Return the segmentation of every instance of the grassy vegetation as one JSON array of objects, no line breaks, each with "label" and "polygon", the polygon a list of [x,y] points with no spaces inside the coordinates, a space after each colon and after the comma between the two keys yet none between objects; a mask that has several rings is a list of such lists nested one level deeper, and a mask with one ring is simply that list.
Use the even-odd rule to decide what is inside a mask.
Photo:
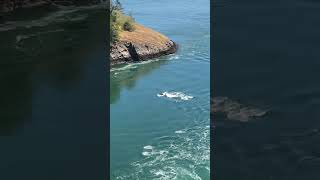
[{"label": "grassy vegetation", "polygon": [[119,33],[122,31],[129,31],[131,32],[135,30],[135,22],[134,18],[130,15],[126,15],[123,11],[123,9],[120,2],[117,0],[113,2],[111,0],[111,5],[110,24],[110,28],[111,43],[113,43],[119,40]]}]

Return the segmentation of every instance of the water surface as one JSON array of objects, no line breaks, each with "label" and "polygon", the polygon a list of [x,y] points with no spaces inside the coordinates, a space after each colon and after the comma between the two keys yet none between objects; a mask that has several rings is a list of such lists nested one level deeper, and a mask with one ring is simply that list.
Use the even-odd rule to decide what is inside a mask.
[{"label": "water surface", "polygon": [[32,180],[102,179],[106,178],[107,145],[108,140],[106,135],[107,127],[108,106],[106,92],[108,91],[105,77],[108,72],[105,67],[106,61],[105,38],[105,10],[97,7],[97,9],[90,9],[73,8],[56,11],[37,9],[26,12],[21,12],[12,16],[0,25],[0,107],[0,179],[13,180],[27,179]]},{"label": "water surface", "polygon": [[292,1],[257,1],[245,0],[238,1],[218,0],[213,11],[214,19],[213,40],[214,62],[213,76],[215,96],[226,97],[245,106],[269,110],[264,117],[253,118],[246,122],[231,120],[221,114],[214,117],[216,125],[217,132],[214,138],[215,143],[214,162],[217,179],[232,180],[236,179],[241,180],[255,179],[264,180],[283,180],[287,179],[294,180],[313,180],[319,178],[319,171],[320,159],[319,148],[320,132],[319,109],[320,105],[319,96],[320,88],[319,79],[320,73],[319,35],[320,25],[318,21],[320,17],[319,3],[315,1],[296,0]]},{"label": "water surface", "polygon": [[[123,2],[125,10],[132,13],[137,22],[161,32],[180,45],[180,49],[176,54],[160,58],[153,61],[116,67],[112,68],[110,74],[111,84],[111,140],[111,179],[138,179],[142,180],[159,179],[209,179],[210,168],[209,163],[210,154],[209,141],[209,122],[210,69],[209,64],[210,51],[209,0],[201,0],[196,2],[189,0],[170,1],[166,0],[162,1],[143,0],[131,1],[127,0]],[[165,91],[170,98],[161,95]]]}]

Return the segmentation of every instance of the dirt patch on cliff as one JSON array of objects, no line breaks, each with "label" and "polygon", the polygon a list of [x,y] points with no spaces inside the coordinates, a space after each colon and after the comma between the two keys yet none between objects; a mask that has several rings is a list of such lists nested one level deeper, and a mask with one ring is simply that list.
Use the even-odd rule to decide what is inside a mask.
[{"label": "dirt patch on cliff", "polygon": [[130,42],[134,44],[143,44],[147,45],[160,47],[165,45],[167,43],[166,42],[170,41],[167,37],[158,32],[151,29],[138,24],[135,24],[135,30],[132,32],[126,31],[122,31],[119,36],[120,36],[120,41],[126,42]]},{"label": "dirt patch on cliff", "polygon": [[128,62],[146,60],[159,57],[165,55],[171,54],[176,52],[177,48],[177,44],[162,34],[149,28],[147,28],[139,24],[135,24],[135,30],[131,32],[127,31],[121,31],[119,35],[119,41],[115,43],[111,46],[110,57],[111,65],[123,63]]}]

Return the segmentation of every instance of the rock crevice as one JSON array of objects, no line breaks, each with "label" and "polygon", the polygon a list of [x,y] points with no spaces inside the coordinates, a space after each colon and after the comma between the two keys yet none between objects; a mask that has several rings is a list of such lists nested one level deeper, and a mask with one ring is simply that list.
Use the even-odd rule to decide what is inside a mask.
[{"label": "rock crevice", "polygon": [[136,48],[135,47],[132,43],[129,43],[129,45],[127,47],[129,53],[131,58],[132,58],[133,61],[140,61],[141,60],[138,53],[137,52]]}]

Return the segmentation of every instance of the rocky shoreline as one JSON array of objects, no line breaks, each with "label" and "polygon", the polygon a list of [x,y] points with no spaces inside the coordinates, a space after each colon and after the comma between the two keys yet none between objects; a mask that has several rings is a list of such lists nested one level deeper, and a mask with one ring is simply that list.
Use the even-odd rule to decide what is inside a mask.
[{"label": "rocky shoreline", "polygon": [[[175,53],[178,49],[178,45],[176,43],[160,33],[153,30],[145,27],[139,24],[135,24],[135,29],[134,32],[124,31],[119,34],[119,41],[111,45],[110,54],[110,64],[113,65],[134,62],[144,61]],[[59,7],[64,7],[82,5],[87,6],[96,4],[100,4],[106,2],[106,0],[70,0],[66,1],[54,0],[5,0],[0,2],[0,23],[2,22],[2,26],[0,25],[0,30],[6,30],[15,29],[17,25],[8,23],[9,24],[5,24],[5,19],[4,17],[11,14],[10,12],[15,12],[22,9],[26,9],[36,7],[40,7],[42,8],[51,6],[61,8]],[[29,23],[39,23],[36,21],[33,21]],[[40,24],[44,23],[42,22]]]},{"label": "rocky shoreline", "polygon": [[110,54],[110,62],[111,66],[113,65],[134,62],[144,61],[155,58],[175,53],[178,49],[178,45],[173,41],[158,32],[138,24],[136,24],[136,30],[133,32],[121,32],[119,41],[111,45]]}]

